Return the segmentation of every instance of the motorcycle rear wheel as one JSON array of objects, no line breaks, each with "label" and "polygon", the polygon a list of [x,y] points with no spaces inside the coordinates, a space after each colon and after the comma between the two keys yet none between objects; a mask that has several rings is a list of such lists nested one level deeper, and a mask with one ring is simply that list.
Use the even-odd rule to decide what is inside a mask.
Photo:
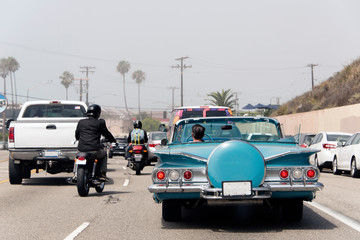
[{"label": "motorcycle rear wheel", "polygon": [[141,173],[141,168],[140,163],[136,163],[135,166],[136,175],[140,175]]},{"label": "motorcycle rear wheel", "polygon": [[78,194],[82,197],[87,196],[89,192],[90,187],[89,184],[89,175],[88,170],[86,167],[86,166],[79,165],[77,169],[77,186]]}]

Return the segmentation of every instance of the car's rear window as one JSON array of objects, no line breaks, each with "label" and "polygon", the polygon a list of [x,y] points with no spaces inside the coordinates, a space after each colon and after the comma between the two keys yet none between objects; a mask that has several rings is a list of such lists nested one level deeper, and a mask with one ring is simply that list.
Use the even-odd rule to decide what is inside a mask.
[{"label": "car's rear window", "polygon": [[161,140],[166,138],[166,133],[164,132],[160,133],[152,133],[151,138],[151,140]]},{"label": "car's rear window", "polygon": [[24,118],[59,118],[63,117],[70,118],[74,118],[85,117],[86,110],[85,109],[82,105],[70,104],[55,104],[51,105],[47,104],[40,104],[38,105],[32,105],[28,106],[23,115]]},{"label": "car's rear window", "polygon": [[339,141],[343,142],[347,141],[350,137],[352,135],[348,135],[332,134],[327,134],[327,140],[330,141]]},{"label": "car's rear window", "polygon": [[127,139],[125,138],[118,138],[116,139],[118,143],[127,143]]}]

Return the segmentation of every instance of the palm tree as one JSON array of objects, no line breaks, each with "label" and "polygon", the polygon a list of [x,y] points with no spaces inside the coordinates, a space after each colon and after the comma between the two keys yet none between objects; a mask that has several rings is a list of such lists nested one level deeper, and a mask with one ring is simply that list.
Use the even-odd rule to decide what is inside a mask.
[{"label": "palm tree", "polygon": [[2,58],[1,60],[0,58],[0,75],[4,80],[4,87],[3,91],[5,98],[6,96],[6,77],[8,76],[9,72],[8,63],[6,58]]},{"label": "palm tree", "polygon": [[[15,105],[17,105],[17,89],[15,73],[19,68],[20,66],[16,59],[13,57],[8,57],[8,66],[9,68],[11,81],[15,82],[14,83],[15,93]],[[13,75],[13,79],[12,77]]]},{"label": "palm tree", "polygon": [[211,104],[219,106],[223,106],[231,108],[235,105],[234,93],[231,93],[231,89],[225,90],[225,92],[223,88],[221,92],[217,91],[218,92],[211,92],[211,93],[206,95],[211,98],[207,100],[211,101],[210,102],[210,104]]},{"label": "palm tree", "polygon": [[68,100],[68,89],[69,87],[72,83],[74,79],[74,77],[72,73],[68,71],[64,71],[62,75],[61,77],[60,75],[61,83],[62,84],[65,86],[66,90],[66,100]]},{"label": "palm tree", "polygon": [[146,77],[144,72],[140,70],[136,70],[138,71],[133,72],[132,77],[136,82],[138,85],[138,107],[140,118],[141,121],[142,119],[140,112],[140,84],[144,81]]},{"label": "palm tree", "polygon": [[125,83],[125,75],[130,69],[130,63],[126,61],[120,61],[116,68],[118,72],[122,75],[123,79],[123,87],[124,99],[126,110],[128,114],[130,119],[131,119],[131,116],[128,109],[127,104],[126,96]]}]

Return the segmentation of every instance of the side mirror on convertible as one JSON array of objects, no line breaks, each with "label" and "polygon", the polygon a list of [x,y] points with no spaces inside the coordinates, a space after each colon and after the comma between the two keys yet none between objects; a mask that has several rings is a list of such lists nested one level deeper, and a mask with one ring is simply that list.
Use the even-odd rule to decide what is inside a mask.
[{"label": "side mirror on convertible", "polygon": [[161,146],[166,146],[168,144],[168,140],[166,139],[162,139],[161,142]]}]

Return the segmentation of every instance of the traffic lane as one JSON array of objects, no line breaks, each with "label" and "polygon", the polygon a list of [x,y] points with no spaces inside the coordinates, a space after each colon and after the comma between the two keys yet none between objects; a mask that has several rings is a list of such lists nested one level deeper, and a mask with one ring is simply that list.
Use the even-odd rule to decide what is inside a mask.
[{"label": "traffic lane", "polygon": [[280,209],[271,210],[260,204],[239,203],[196,209],[182,209],[183,218],[182,222],[166,222],[162,220],[161,204],[155,204],[152,198],[152,194],[147,191],[147,187],[152,183],[150,175],[152,167],[146,167],[142,175],[137,176],[130,172],[131,181],[127,187],[130,194],[124,195],[115,203],[107,206],[101,215],[105,217],[93,219],[90,225],[75,239],[87,239],[99,236],[108,239],[222,239],[277,239],[281,238],[288,239],[304,239],[308,238],[317,239],[358,239],[359,233],[341,222],[314,208],[304,204],[304,216],[302,221],[297,223],[285,222],[282,218]]},{"label": "traffic lane", "polygon": [[338,175],[333,175],[330,170],[325,170],[321,173],[320,182],[324,183],[324,188],[322,191],[318,192],[315,201],[320,204],[336,211],[359,222],[360,222],[360,178],[351,178],[348,174]]},{"label": "traffic lane", "polygon": [[124,163],[120,164],[113,160],[108,163],[110,182],[106,185],[103,193],[98,193],[92,188],[88,197],[80,197],[77,192],[76,185],[71,185],[66,182],[66,178],[72,176],[72,173],[64,173],[53,175],[47,174],[43,171],[37,174],[33,174],[31,179],[25,179],[23,185],[11,185],[7,182],[0,184],[0,238],[5,239],[63,239],[67,236],[80,224],[101,216],[103,209],[115,199],[122,198],[119,196],[128,194],[122,186],[127,175],[122,173],[127,171],[123,170]]}]

